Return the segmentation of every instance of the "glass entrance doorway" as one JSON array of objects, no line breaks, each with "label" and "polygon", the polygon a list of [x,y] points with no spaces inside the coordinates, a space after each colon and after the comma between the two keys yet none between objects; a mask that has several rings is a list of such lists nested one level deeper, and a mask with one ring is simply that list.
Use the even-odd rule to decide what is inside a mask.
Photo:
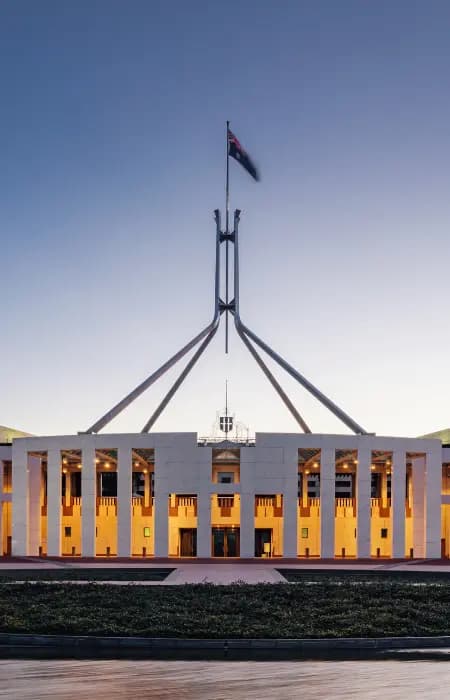
[{"label": "glass entrance doorway", "polygon": [[255,531],[255,557],[270,557],[272,554],[272,529],[257,528]]},{"label": "glass entrance doorway", "polygon": [[239,528],[232,528],[227,527],[223,528],[212,528],[212,557],[239,557],[240,553],[240,535]]},{"label": "glass entrance doorway", "polygon": [[187,529],[180,528],[180,557],[193,557],[197,556],[197,531],[195,528]]}]

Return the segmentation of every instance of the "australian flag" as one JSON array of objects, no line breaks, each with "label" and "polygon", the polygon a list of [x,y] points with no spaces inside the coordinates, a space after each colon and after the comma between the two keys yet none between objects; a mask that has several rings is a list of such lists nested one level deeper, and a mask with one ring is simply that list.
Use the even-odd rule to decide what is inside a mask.
[{"label": "australian flag", "polygon": [[228,151],[229,155],[239,162],[249,174],[253,177],[255,181],[259,181],[260,179],[259,173],[255,165],[236,137],[231,130],[228,130]]}]

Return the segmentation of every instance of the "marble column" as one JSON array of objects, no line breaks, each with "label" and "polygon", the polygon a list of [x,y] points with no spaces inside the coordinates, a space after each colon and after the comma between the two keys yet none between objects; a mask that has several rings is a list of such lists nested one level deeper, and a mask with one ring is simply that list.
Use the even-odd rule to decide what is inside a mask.
[{"label": "marble column", "polygon": [[117,506],[118,510],[117,529],[117,552],[119,557],[131,557],[131,546],[132,490],[132,452],[131,447],[119,447],[117,465],[118,472],[117,477]]},{"label": "marble column", "polygon": [[403,448],[399,450],[394,450],[392,456],[391,481],[391,511],[390,515],[391,529],[391,541],[392,545],[391,554],[392,558],[404,558],[406,555],[405,531],[406,513],[405,505],[406,501],[406,453]]},{"label": "marble column", "polygon": [[40,457],[29,457],[28,461],[29,509],[29,523],[28,527],[29,531],[28,542],[29,540],[28,551],[30,556],[38,556],[41,543],[41,461]]},{"label": "marble column", "polygon": [[282,494],[283,502],[283,547],[282,554],[284,557],[295,558],[298,556],[298,544],[299,540],[298,535],[299,520],[298,497],[298,447],[293,448],[284,448],[283,453],[283,464],[286,470],[286,476],[285,487]]},{"label": "marble column", "polygon": [[412,459],[412,479],[413,501],[412,509],[413,525],[413,548],[414,558],[424,558],[425,556],[425,456],[421,456]]},{"label": "marble column", "polygon": [[255,533],[254,520],[255,498],[255,494],[251,492],[244,493],[241,493],[240,504],[240,558],[253,558],[255,555]]},{"label": "marble column", "polygon": [[211,496],[209,492],[204,489],[197,494],[197,557],[208,558],[211,556]]},{"label": "marble column", "polygon": [[61,524],[62,494],[61,451],[59,448],[53,448],[48,450],[47,457],[47,552],[48,556],[61,556],[62,548]]},{"label": "marble column", "polygon": [[81,501],[81,511],[82,515],[81,532],[81,551],[82,557],[95,557],[96,553],[96,499],[97,495],[96,482],[96,452],[94,447],[85,445],[82,449]]},{"label": "marble column", "polygon": [[157,479],[155,483],[155,494],[154,505],[155,503],[154,515],[155,545],[154,543],[155,557],[167,557],[169,552],[169,533],[168,529],[169,513],[168,509],[169,501],[169,495],[168,491],[161,489]]},{"label": "marble column", "polygon": [[15,556],[26,556],[28,553],[28,489],[27,454],[26,443],[19,439],[13,440],[12,453],[12,460],[13,464],[12,471],[12,554]]},{"label": "marble column", "polygon": [[324,448],[321,450],[320,469],[320,557],[328,559],[335,556],[335,448]]},{"label": "marble column", "polygon": [[282,556],[288,558],[296,558],[298,555],[298,500],[297,489],[296,487],[283,492],[283,549]]},{"label": "marble column", "polygon": [[439,443],[426,453],[425,474],[425,556],[428,558],[441,558],[441,502],[442,480],[442,449]]},{"label": "marble column", "polygon": [[371,450],[366,448],[360,448],[358,451],[358,459],[356,479],[356,491],[357,537],[357,558],[369,558],[371,555],[371,522],[370,518],[371,512]]}]

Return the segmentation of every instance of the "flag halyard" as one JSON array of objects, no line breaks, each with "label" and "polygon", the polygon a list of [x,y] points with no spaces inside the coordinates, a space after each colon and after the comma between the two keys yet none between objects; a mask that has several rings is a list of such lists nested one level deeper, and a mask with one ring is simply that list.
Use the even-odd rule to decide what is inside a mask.
[{"label": "flag halyard", "polygon": [[233,157],[236,161],[240,163],[245,170],[251,175],[255,181],[259,181],[260,177],[259,172],[249,155],[241,145],[239,141],[232,131],[228,129],[228,150],[229,156]]}]

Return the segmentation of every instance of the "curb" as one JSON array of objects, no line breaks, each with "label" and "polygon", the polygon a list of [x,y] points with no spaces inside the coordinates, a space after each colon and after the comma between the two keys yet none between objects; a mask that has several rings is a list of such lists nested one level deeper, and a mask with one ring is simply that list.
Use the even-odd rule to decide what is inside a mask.
[{"label": "curb", "polygon": [[85,650],[111,650],[186,651],[190,650],[207,651],[284,651],[310,652],[317,651],[355,651],[372,650],[427,649],[450,648],[450,636],[430,637],[349,638],[303,639],[194,639],[172,638],[120,637],[56,635],[35,635],[0,633],[0,647],[36,647],[52,649],[57,648]]}]

